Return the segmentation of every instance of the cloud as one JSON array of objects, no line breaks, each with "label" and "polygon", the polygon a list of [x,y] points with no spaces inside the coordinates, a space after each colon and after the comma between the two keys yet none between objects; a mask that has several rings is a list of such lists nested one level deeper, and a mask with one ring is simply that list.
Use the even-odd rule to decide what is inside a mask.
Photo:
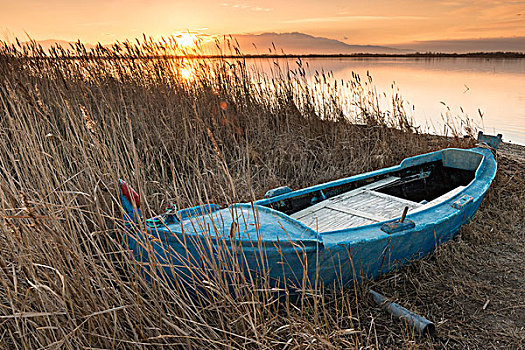
[{"label": "cloud", "polygon": [[332,22],[344,22],[367,21],[375,21],[398,20],[424,20],[429,17],[415,16],[333,16],[331,17],[323,17],[311,18],[295,19],[283,21],[281,23],[293,24],[294,23],[309,23]]},{"label": "cloud", "polygon": [[254,11],[259,12],[269,12],[273,10],[270,8],[258,6],[250,5],[252,4],[241,3],[237,2],[239,3],[222,3],[221,6],[224,7],[228,7],[236,9],[242,9]]}]

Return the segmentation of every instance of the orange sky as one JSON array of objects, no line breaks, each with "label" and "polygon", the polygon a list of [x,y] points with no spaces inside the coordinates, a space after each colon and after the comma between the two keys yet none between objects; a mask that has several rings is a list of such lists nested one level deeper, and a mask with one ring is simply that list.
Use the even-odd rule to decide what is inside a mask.
[{"label": "orange sky", "polygon": [[107,43],[128,38],[140,37],[142,33],[154,36],[166,36],[181,31],[197,31],[209,34],[279,32],[297,31],[344,41],[349,44],[391,44],[422,40],[462,39],[525,36],[525,1],[507,0],[377,0],[373,1],[361,0],[288,1],[276,0],[195,0],[191,1],[159,0],[0,0],[0,39],[12,39],[15,35],[26,40],[25,31],[36,40],[50,39],[77,40]]}]

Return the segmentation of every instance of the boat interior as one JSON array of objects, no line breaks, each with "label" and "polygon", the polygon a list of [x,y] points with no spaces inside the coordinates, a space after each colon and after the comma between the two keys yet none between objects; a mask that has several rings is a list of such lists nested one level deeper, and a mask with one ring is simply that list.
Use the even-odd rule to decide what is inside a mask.
[{"label": "boat interior", "polygon": [[321,233],[345,229],[389,220],[400,217],[407,206],[409,213],[413,213],[438,204],[451,198],[462,191],[475,177],[475,173],[481,162],[482,156],[473,152],[458,150],[446,150],[440,159],[386,173],[317,190],[271,203],[267,206],[285,213],[316,231]]}]

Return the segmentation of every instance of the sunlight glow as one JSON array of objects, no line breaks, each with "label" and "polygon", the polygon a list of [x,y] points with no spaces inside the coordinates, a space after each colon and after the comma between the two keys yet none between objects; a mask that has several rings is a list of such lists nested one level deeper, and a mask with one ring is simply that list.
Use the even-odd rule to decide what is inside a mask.
[{"label": "sunlight glow", "polygon": [[184,33],[179,33],[174,35],[175,40],[177,44],[183,48],[195,47],[198,41],[198,38],[196,34],[189,33],[187,32],[182,32]]},{"label": "sunlight glow", "polygon": [[191,80],[193,77],[194,79],[194,71],[192,68],[188,67],[181,67],[179,71],[181,77],[185,80]]}]

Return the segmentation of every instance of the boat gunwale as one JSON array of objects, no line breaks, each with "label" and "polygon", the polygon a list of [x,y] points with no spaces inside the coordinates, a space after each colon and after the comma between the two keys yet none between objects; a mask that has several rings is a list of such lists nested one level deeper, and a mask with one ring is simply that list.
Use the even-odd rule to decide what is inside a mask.
[{"label": "boat gunwale", "polygon": [[[315,233],[317,239],[306,239],[303,243],[318,242],[321,246],[325,245],[367,242],[405,234],[421,230],[425,226],[429,224],[438,224],[447,219],[450,215],[441,217],[432,223],[424,220],[418,223],[416,219],[421,218],[431,210],[447,207],[460,196],[470,192],[474,202],[484,196],[495,175],[491,175],[486,187],[477,194],[470,191],[480,181],[488,161],[487,157],[489,150],[479,147],[468,149],[448,148],[407,158],[397,165],[351,176],[297,190],[271,198],[264,199],[249,203],[235,203],[221,210],[229,209],[232,214],[236,208],[244,208],[256,211],[263,210],[283,218],[293,225],[298,225],[300,229],[305,229]],[[476,169],[474,178],[459,192],[444,201],[413,213],[408,213],[406,218],[416,222],[416,227],[408,230],[389,234],[380,229],[383,224],[395,221],[398,217],[386,220],[344,229],[329,231],[320,233],[287,214],[266,205],[282,200],[288,199],[329,188],[401,170],[409,167],[416,166],[443,159],[443,152],[448,150],[456,150],[480,154],[482,157]],[[182,227],[186,225],[180,225],[181,231],[170,229],[169,225],[154,225],[154,231],[167,231],[172,235],[177,235],[199,237],[204,237],[201,230],[187,230]],[[257,237],[257,239],[243,239],[239,241],[255,242],[259,241],[264,244],[274,243],[278,241],[271,239],[267,240]],[[227,244],[238,240],[207,234],[210,238],[219,240]],[[352,235],[360,231],[370,231],[375,233],[366,237],[356,237]],[[495,170],[497,166],[496,159],[492,157]],[[198,219],[201,215],[184,221]],[[292,240],[298,243],[302,240]],[[457,213],[462,213],[456,209]],[[283,240],[281,244],[287,241]]]},{"label": "boat gunwale", "polygon": [[[273,203],[292,198],[297,197],[329,188],[338,186],[366,179],[375,176],[382,175],[405,169],[412,166],[416,166],[443,159],[442,155],[444,151],[452,150],[456,150],[464,152],[471,152],[481,154],[483,158],[481,160],[476,170],[473,181],[477,179],[480,170],[486,158],[484,153],[475,151],[478,149],[484,149],[478,147],[470,149],[448,148],[406,158],[400,163],[396,165],[350,176],[342,179],[338,179],[308,187],[299,189],[280,195],[274,197],[261,199],[253,203],[259,206],[266,206]],[[424,159],[424,162],[416,162]],[[440,156],[435,158],[434,156]]]},{"label": "boat gunwale", "polygon": [[[256,201],[254,205],[263,206],[283,200],[288,199],[329,188],[334,187],[380,175],[386,174],[408,168],[443,159],[443,153],[450,150],[457,150],[463,152],[469,152],[480,154],[481,158],[475,172],[474,177],[462,190],[451,197],[445,200],[413,213],[408,212],[406,219],[412,219],[419,218],[428,213],[429,211],[450,206],[459,197],[468,193],[480,181],[487,164],[487,149],[481,147],[469,148],[471,149],[448,148],[407,158],[397,165],[351,176],[346,178],[336,180],[320,184],[297,190],[271,198]],[[366,241],[405,234],[410,231],[417,231],[417,226],[409,230],[391,234],[381,231],[380,227],[386,223],[396,221],[400,217],[396,217],[391,219],[348,228],[330,231],[319,233],[321,239],[336,235],[348,235],[358,231],[378,228],[377,234],[373,237],[369,237]],[[484,196],[495,175],[491,175],[486,189],[479,194],[472,196],[474,201],[480,197]],[[496,160],[492,156],[496,170],[497,165]],[[427,224],[424,222],[418,225]],[[349,238],[348,242],[353,241]]]},{"label": "boat gunwale", "polygon": [[[450,215],[441,215],[433,222],[426,220],[421,221],[417,220],[428,214],[430,210],[434,211],[439,208],[443,208],[452,209],[451,204],[461,195],[469,194],[473,198],[472,203],[476,202],[484,197],[494,178],[497,170],[497,163],[495,157],[491,154],[491,159],[493,162],[493,172],[488,173],[489,181],[482,181],[482,175],[485,170],[491,170],[487,168],[488,157],[487,156],[490,150],[479,147],[468,149],[461,149],[465,151],[470,151],[483,155],[475,173],[474,179],[461,191],[444,201],[414,213],[408,213],[405,219],[410,219],[416,223],[415,227],[407,230],[393,233],[389,233],[383,232],[380,228],[383,224],[397,220],[398,218],[345,229],[323,232],[323,236],[325,245],[348,244],[355,244],[367,242],[405,235],[411,233],[425,230],[426,226],[431,225],[439,226],[453,216],[461,214],[464,211],[459,209],[450,210]],[[359,231],[372,231],[376,234],[365,237],[352,237],[350,235]],[[482,190],[472,194],[472,189],[478,184],[482,185]],[[440,152],[456,148],[448,148],[436,152]],[[348,236],[346,240],[342,239],[344,236]]]}]

